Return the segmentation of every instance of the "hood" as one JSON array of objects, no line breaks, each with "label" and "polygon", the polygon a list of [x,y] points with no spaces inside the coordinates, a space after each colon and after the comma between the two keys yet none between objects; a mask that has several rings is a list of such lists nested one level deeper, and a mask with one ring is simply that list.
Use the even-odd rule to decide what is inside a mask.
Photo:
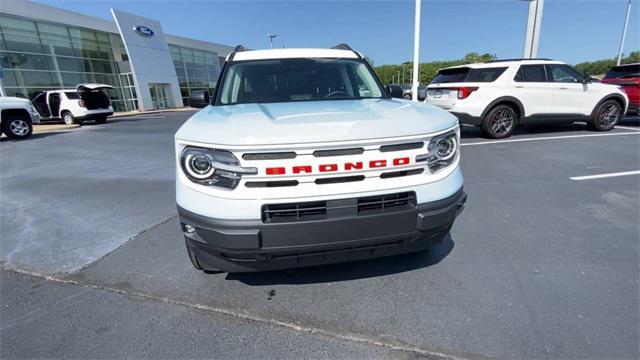
[{"label": "hood", "polygon": [[0,101],[1,103],[10,104],[14,104],[31,105],[31,101],[27,99],[18,97],[10,97],[2,96],[0,97]]},{"label": "hood", "polygon": [[245,104],[225,106],[208,106],[192,116],[176,133],[176,139],[188,141],[225,145],[245,146],[312,143],[385,138],[427,134],[445,130],[458,124],[457,118],[445,111],[428,104],[394,99],[366,99],[364,100],[342,100],[255,104]]}]

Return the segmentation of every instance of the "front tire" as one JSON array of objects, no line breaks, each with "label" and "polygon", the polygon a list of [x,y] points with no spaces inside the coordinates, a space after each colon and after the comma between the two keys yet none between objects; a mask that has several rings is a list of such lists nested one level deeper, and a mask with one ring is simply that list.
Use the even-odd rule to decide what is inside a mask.
[{"label": "front tire", "polygon": [[593,113],[591,117],[591,120],[588,124],[591,129],[598,131],[609,131],[613,129],[617,123],[622,117],[622,107],[617,101],[613,100],[608,100],[601,103],[598,107]]},{"label": "front tire", "polygon": [[402,97],[406,100],[411,100],[412,98],[412,96],[407,94],[408,95],[405,95]]},{"label": "front tire", "polygon": [[489,138],[498,139],[510,137],[512,134],[518,119],[518,115],[512,107],[508,105],[498,105],[489,111],[485,117],[481,127],[484,134]]},{"label": "front tire", "polygon": [[33,129],[31,121],[29,118],[19,115],[13,115],[9,116],[7,120],[2,122],[2,132],[6,134],[8,138],[18,140],[24,139],[29,137],[32,133]]},{"label": "front tire", "polygon": [[106,123],[107,119],[107,117],[105,116],[103,117],[99,117],[95,119],[95,122],[98,124],[102,124]]}]

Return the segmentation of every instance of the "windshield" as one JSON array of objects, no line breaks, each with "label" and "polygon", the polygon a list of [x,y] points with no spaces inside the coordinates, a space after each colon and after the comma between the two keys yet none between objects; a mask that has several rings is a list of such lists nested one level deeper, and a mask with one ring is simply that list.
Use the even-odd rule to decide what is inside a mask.
[{"label": "windshield", "polygon": [[224,105],[254,103],[289,102],[304,101],[355,99],[383,97],[383,93],[374,76],[366,65],[361,61],[353,59],[298,58],[294,59],[283,59],[244,61],[231,64],[226,70],[219,98],[217,104]]}]

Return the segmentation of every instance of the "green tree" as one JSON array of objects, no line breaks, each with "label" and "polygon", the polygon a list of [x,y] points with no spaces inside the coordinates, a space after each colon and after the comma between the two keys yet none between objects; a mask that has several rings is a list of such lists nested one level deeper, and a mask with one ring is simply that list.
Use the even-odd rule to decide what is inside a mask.
[{"label": "green tree", "polygon": [[[428,62],[419,64],[419,80],[421,84],[427,84],[431,82],[439,70],[443,68],[477,62],[485,62],[497,59],[495,55],[488,53],[480,54],[476,52],[469,52],[462,59]],[[405,75],[405,81],[408,85],[411,81],[410,72],[412,69],[412,62],[405,62],[398,65],[389,64],[376,67],[374,69],[376,73],[384,84],[391,83],[395,76],[397,76],[398,72],[402,73],[402,67],[404,67]],[[603,75],[612,67],[617,63],[615,58],[587,62],[583,62],[575,65],[575,67],[580,73],[592,76],[598,76]],[[635,51],[630,53],[621,60],[623,64],[640,62],[640,51]]]}]

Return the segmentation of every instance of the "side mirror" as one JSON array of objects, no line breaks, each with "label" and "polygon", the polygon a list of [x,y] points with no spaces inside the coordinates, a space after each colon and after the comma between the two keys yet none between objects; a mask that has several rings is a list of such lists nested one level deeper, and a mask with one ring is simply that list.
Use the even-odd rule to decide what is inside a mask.
[{"label": "side mirror", "polygon": [[386,89],[389,94],[392,98],[403,98],[403,91],[401,85],[389,84],[387,86],[386,84]]},{"label": "side mirror", "polygon": [[196,108],[203,108],[210,104],[210,99],[209,92],[206,90],[195,90],[191,92],[189,99],[189,106]]}]

